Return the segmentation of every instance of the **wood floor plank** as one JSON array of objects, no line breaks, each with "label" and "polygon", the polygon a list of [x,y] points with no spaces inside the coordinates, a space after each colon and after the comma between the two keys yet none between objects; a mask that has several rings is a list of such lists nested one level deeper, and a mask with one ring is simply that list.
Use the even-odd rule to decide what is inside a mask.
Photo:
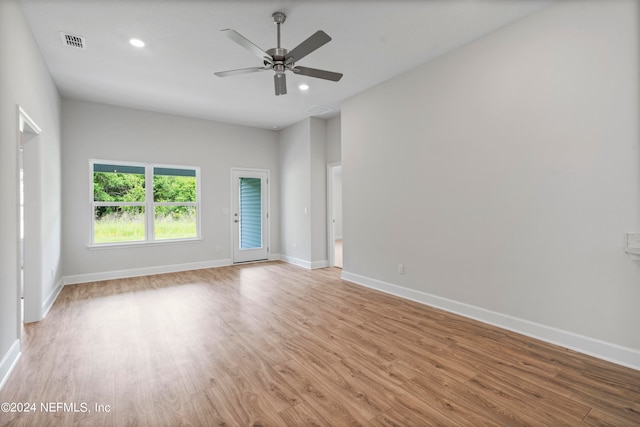
[{"label": "wood floor plank", "polygon": [[613,426],[640,425],[640,371],[621,367],[592,357],[341,280],[339,269],[308,270],[278,261],[65,286],[45,320],[24,326],[22,356],[0,394],[0,402],[84,402],[109,406],[110,412],[62,412],[0,413],[0,425],[22,426],[75,425],[105,426],[244,425],[340,426],[345,425],[409,426],[448,425],[604,425]]},{"label": "wood floor plank", "polygon": [[582,422],[583,425],[588,426],[608,427],[612,426],[621,427],[637,427],[638,425],[636,420],[618,416],[616,413],[609,412],[598,409],[592,409]]},{"label": "wood floor plank", "polygon": [[442,419],[454,425],[462,426],[465,425],[469,426],[486,425],[490,424],[489,418],[485,416],[482,410],[472,405],[469,405],[467,401],[460,399],[457,393],[453,391],[458,384],[440,380],[418,376],[406,384],[407,389],[415,395],[423,396],[430,408],[429,414],[436,419]]},{"label": "wood floor plank", "polygon": [[[526,412],[521,411],[513,405],[520,403],[524,406],[526,402],[518,402],[517,397],[506,394],[501,390],[497,390],[484,383],[484,377],[481,377],[472,379],[463,385],[453,385],[452,392],[458,395],[461,401],[468,402],[467,405],[474,406],[478,408],[487,417],[493,420],[499,425],[518,426],[553,425],[549,421],[542,418],[537,418]],[[567,421],[561,425],[571,425]]]},{"label": "wood floor plank", "polygon": [[278,414],[278,412],[270,403],[261,390],[249,381],[243,375],[233,378],[228,377],[218,385],[207,390],[207,394],[217,413],[221,416],[224,421],[225,425],[262,426],[272,425],[274,426],[279,424],[281,419]]},{"label": "wood floor plank", "polygon": [[[635,423],[640,426],[640,394],[636,393],[629,393],[625,387],[621,388],[611,386],[610,384],[601,382],[578,373],[561,371],[557,376],[549,381],[553,383],[570,390],[570,394],[574,399],[585,403],[585,404],[606,414],[615,414],[615,417],[623,419],[627,422]],[[638,375],[631,375],[627,381],[631,384],[638,384],[640,380],[636,376]],[[614,367],[613,372],[618,370]]]},{"label": "wood floor plank", "polygon": [[477,390],[489,391],[494,397],[494,404],[500,405],[505,412],[515,414],[524,417],[528,416],[532,419],[544,419],[555,425],[576,425],[586,416],[590,409],[588,405],[573,399],[550,392],[542,387],[523,381],[520,377],[504,375],[499,373],[492,376],[480,375],[469,381],[466,385],[471,390]]},{"label": "wood floor plank", "polygon": [[630,398],[640,393],[640,382],[630,382],[629,377],[633,378],[637,373],[632,369],[620,366],[613,370],[609,364],[598,364],[587,368],[582,374],[586,378],[590,378],[598,384],[606,384],[612,387],[623,396],[628,393],[628,397]]},{"label": "wood floor plank", "polygon": [[383,363],[390,360],[388,352],[384,352],[378,355],[378,349],[366,347],[352,341],[346,336],[337,332],[337,328],[333,328],[325,323],[316,321],[311,321],[306,323],[307,329],[318,337],[322,339],[324,347],[330,350],[341,357],[362,357],[366,359],[380,361],[378,362]]},{"label": "wood floor plank", "polygon": [[274,367],[269,366],[254,372],[248,379],[260,393],[275,409],[279,413],[299,404],[304,401],[302,397],[277,371]]},{"label": "wood floor plank", "polygon": [[[478,373],[476,369],[469,368],[460,363],[453,360],[450,355],[449,347],[444,347],[439,344],[434,345],[432,342],[426,342],[422,340],[411,341],[400,338],[395,334],[387,338],[392,344],[398,362],[395,366],[398,368],[402,367],[406,367],[412,370],[415,376],[421,373],[430,375],[436,370],[440,371],[445,375],[463,382],[474,376]],[[364,328],[371,329],[372,325],[363,325]]]},{"label": "wood floor plank", "polygon": [[322,364],[343,359],[345,353],[336,353],[341,349],[331,346],[330,341],[329,343],[312,334],[305,334],[297,333],[292,335],[290,339],[283,342],[281,347],[286,351],[289,358],[296,358],[302,361],[314,364]]},{"label": "wood floor plank", "polygon": [[279,414],[283,421],[283,425],[301,427],[312,427],[333,426],[338,425],[334,422],[330,422],[325,419],[313,409],[313,406],[305,402],[301,402],[301,403],[281,412]]},{"label": "wood floor plank", "polygon": [[322,417],[326,419],[341,425],[363,426],[368,424],[368,419],[362,416],[359,411],[353,408],[341,399],[335,396],[332,389],[317,379],[315,375],[311,375],[303,369],[299,362],[294,361],[290,361],[278,366],[277,369],[281,376],[295,389],[302,395],[306,402],[312,405],[315,411],[319,413]]},{"label": "wood floor plank", "polygon": [[353,377],[347,375],[343,375],[330,364],[315,364],[301,363],[297,365],[301,371],[304,371],[307,376],[316,378],[326,389],[330,390],[332,395],[347,403],[358,410],[364,418],[371,419],[390,408],[384,397],[368,387],[365,387],[357,381],[353,381]]},{"label": "wood floor plank", "polygon": [[380,415],[370,422],[370,426],[389,427],[423,427],[427,426],[438,425],[435,421],[429,418],[424,418],[417,414],[405,411],[393,409],[390,410]]}]

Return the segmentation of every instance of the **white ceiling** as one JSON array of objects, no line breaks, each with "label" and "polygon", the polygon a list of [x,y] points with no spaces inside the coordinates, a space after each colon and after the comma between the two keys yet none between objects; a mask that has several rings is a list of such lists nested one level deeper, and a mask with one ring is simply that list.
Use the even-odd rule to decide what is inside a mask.
[{"label": "white ceiling", "polygon": [[[328,106],[338,111],[343,100],[455,48],[485,35],[549,4],[552,0],[430,0],[418,1],[348,0],[334,1],[284,0],[20,0],[25,15],[55,82],[63,97],[85,100],[265,128],[283,128],[312,115],[306,111],[314,105]],[[221,34],[220,29],[232,28],[265,50],[276,46],[276,27],[270,17],[275,10],[285,12],[288,18],[282,27],[282,46],[290,50],[317,30],[324,30],[333,40],[300,61],[299,65],[345,73],[341,81],[333,82],[287,73],[288,95],[275,97],[272,71],[219,78],[213,72],[262,65],[257,57]],[[62,45],[61,31],[86,37],[86,51]],[[133,36],[145,40],[146,46],[141,49],[132,47],[127,41]],[[311,88],[304,94],[297,87],[303,81]]]}]

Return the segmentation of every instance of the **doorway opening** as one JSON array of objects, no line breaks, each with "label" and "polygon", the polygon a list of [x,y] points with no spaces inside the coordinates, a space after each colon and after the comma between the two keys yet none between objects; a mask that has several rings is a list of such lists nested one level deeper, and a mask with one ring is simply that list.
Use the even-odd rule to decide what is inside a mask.
[{"label": "doorway opening", "polygon": [[22,336],[22,323],[40,320],[41,314],[41,298],[39,294],[41,290],[37,278],[39,274],[39,263],[37,262],[38,242],[34,235],[40,228],[36,221],[38,210],[37,195],[39,191],[37,176],[36,160],[37,156],[36,145],[41,129],[22,108],[18,106],[18,195],[19,205],[18,219],[19,223],[17,281],[18,336]]},{"label": "doorway opening", "polygon": [[22,133],[21,135],[19,149],[19,211],[20,209],[19,218],[19,276],[19,289],[20,307],[19,312],[20,318],[18,322],[20,326],[24,321],[24,230],[25,226],[24,221],[24,151],[22,143]]},{"label": "doorway opening", "polygon": [[327,200],[329,224],[327,228],[328,232],[329,264],[332,267],[343,268],[343,232],[342,209],[342,165],[339,163],[333,163],[328,165],[327,175],[328,183],[327,187],[328,191]]}]

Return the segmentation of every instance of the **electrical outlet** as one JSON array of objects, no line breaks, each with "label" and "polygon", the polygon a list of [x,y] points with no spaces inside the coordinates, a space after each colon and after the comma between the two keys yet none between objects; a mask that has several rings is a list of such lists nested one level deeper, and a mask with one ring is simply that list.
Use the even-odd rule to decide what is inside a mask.
[{"label": "electrical outlet", "polygon": [[398,264],[398,272],[399,274],[403,274],[405,273],[405,269],[404,264]]},{"label": "electrical outlet", "polygon": [[216,252],[220,252],[220,247],[218,246],[216,246],[215,249]]}]

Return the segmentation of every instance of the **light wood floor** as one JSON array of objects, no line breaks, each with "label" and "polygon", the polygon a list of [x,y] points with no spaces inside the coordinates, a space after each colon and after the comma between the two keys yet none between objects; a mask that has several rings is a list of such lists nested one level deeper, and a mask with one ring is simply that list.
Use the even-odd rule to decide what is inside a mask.
[{"label": "light wood floor", "polygon": [[[0,402],[36,402],[39,409],[34,413],[0,413],[0,425],[137,425],[314,426],[369,425],[373,426],[482,425],[607,425],[611,426],[640,425],[640,373],[525,337],[341,281],[338,269],[307,270],[276,262],[66,286],[45,321],[26,326],[23,355],[0,395]],[[44,413],[39,402],[76,403],[79,412]],[[95,404],[109,405],[110,413],[95,413]],[[82,412],[83,402],[91,412]]]}]

